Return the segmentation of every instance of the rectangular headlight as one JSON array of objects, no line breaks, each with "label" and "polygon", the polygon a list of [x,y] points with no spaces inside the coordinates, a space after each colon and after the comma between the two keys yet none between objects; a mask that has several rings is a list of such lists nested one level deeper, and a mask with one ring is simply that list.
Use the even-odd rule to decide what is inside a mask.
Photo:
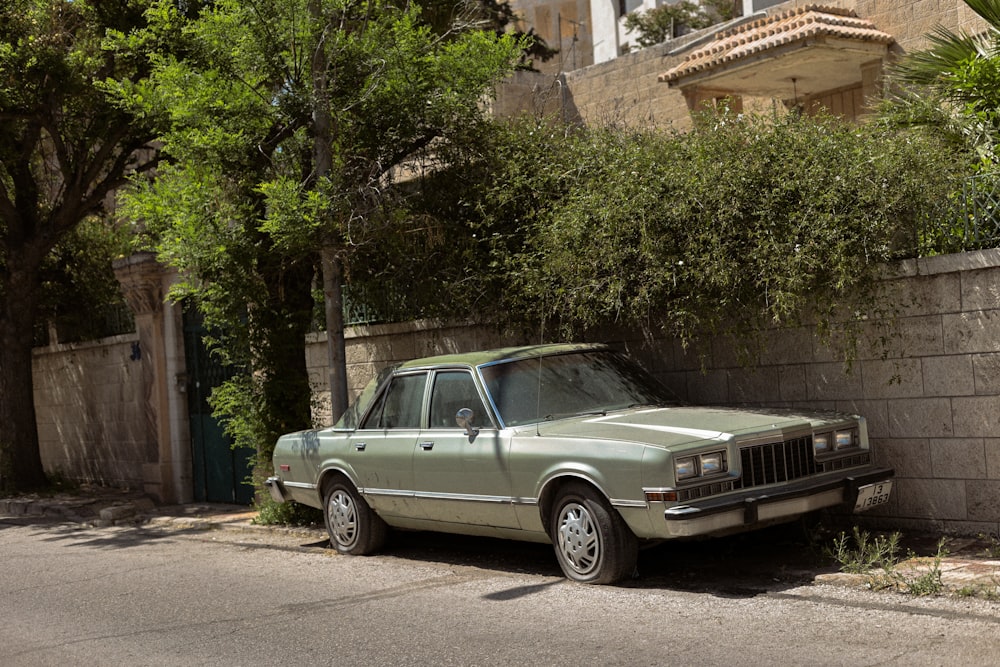
[{"label": "rectangular headlight", "polygon": [[818,433],[813,435],[813,442],[814,450],[817,455],[826,453],[832,451],[832,433]]},{"label": "rectangular headlight", "polygon": [[695,457],[687,457],[685,458],[677,459],[675,462],[675,472],[677,480],[689,479],[698,475],[698,468]]},{"label": "rectangular headlight", "polygon": [[855,429],[836,430],[835,437],[835,448],[838,450],[854,447],[858,445],[858,431]]},{"label": "rectangular headlight", "polygon": [[700,456],[701,469],[701,474],[707,476],[720,473],[726,471],[725,462],[725,456],[723,451],[706,454]]}]

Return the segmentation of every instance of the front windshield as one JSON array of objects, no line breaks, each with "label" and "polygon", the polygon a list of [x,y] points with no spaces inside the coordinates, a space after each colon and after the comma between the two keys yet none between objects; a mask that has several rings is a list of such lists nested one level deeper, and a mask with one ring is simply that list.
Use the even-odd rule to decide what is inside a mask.
[{"label": "front windshield", "polygon": [[487,389],[505,425],[511,426],[584,414],[600,414],[637,405],[660,405],[672,402],[667,391],[641,368],[623,356],[608,350],[596,350],[524,359],[483,366],[480,370]]}]

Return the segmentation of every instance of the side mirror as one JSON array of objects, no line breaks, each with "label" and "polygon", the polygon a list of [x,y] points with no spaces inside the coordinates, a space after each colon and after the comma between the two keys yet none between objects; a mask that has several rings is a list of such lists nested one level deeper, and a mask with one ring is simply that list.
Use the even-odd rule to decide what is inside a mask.
[{"label": "side mirror", "polygon": [[474,412],[469,408],[460,408],[455,417],[456,423],[460,428],[464,429],[466,434],[470,441],[477,436],[480,429],[474,426]]}]

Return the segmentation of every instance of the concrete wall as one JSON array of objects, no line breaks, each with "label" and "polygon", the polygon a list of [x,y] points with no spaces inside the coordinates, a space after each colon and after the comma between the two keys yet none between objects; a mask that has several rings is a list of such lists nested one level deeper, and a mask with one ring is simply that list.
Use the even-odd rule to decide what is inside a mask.
[{"label": "concrete wall", "polygon": [[[832,409],[865,415],[877,463],[896,468],[896,486],[891,504],[867,516],[890,527],[941,530],[959,534],[1000,533],[1000,249],[903,262],[896,277],[887,283],[888,307],[899,309],[889,347],[862,345],[849,373],[837,354],[805,328],[768,331],[757,365],[749,369],[740,364],[728,339],[709,340],[702,357],[671,339],[649,340],[637,332],[605,332],[597,337],[628,351],[646,365],[684,400],[700,404],[737,404]],[[351,392],[356,395],[380,368],[419,356],[535,342],[524,335],[503,334],[471,325],[440,327],[424,322],[349,329],[347,336]],[[307,354],[320,404],[327,404],[325,335],[312,337]],[[320,422],[329,423],[329,408],[316,414]],[[884,323],[872,322],[870,331],[879,336]]]},{"label": "concrete wall", "polygon": [[148,451],[145,429],[145,401],[140,360],[136,358],[138,334],[131,334],[85,343],[56,345],[35,349],[33,362],[35,399],[41,453],[44,469],[81,481],[139,489],[143,486],[143,466],[155,452]]}]

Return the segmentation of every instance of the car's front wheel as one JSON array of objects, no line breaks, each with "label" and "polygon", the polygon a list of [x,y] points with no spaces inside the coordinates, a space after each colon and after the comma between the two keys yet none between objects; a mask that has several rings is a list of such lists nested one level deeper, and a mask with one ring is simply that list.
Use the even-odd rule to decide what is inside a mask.
[{"label": "car's front wheel", "polygon": [[353,555],[369,555],[379,550],[384,544],[388,530],[386,524],[370,507],[350,482],[339,476],[326,483],[324,487],[324,515],[326,527],[330,536],[332,546],[341,553]]},{"label": "car's front wheel", "polygon": [[622,518],[601,495],[588,485],[575,482],[566,486],[560,493],[553,507],[550,524],[551,537],[560,566],[568,578],[583,583],[612,584],[632,575],[636,566],[638,550],[637,540]]}]

